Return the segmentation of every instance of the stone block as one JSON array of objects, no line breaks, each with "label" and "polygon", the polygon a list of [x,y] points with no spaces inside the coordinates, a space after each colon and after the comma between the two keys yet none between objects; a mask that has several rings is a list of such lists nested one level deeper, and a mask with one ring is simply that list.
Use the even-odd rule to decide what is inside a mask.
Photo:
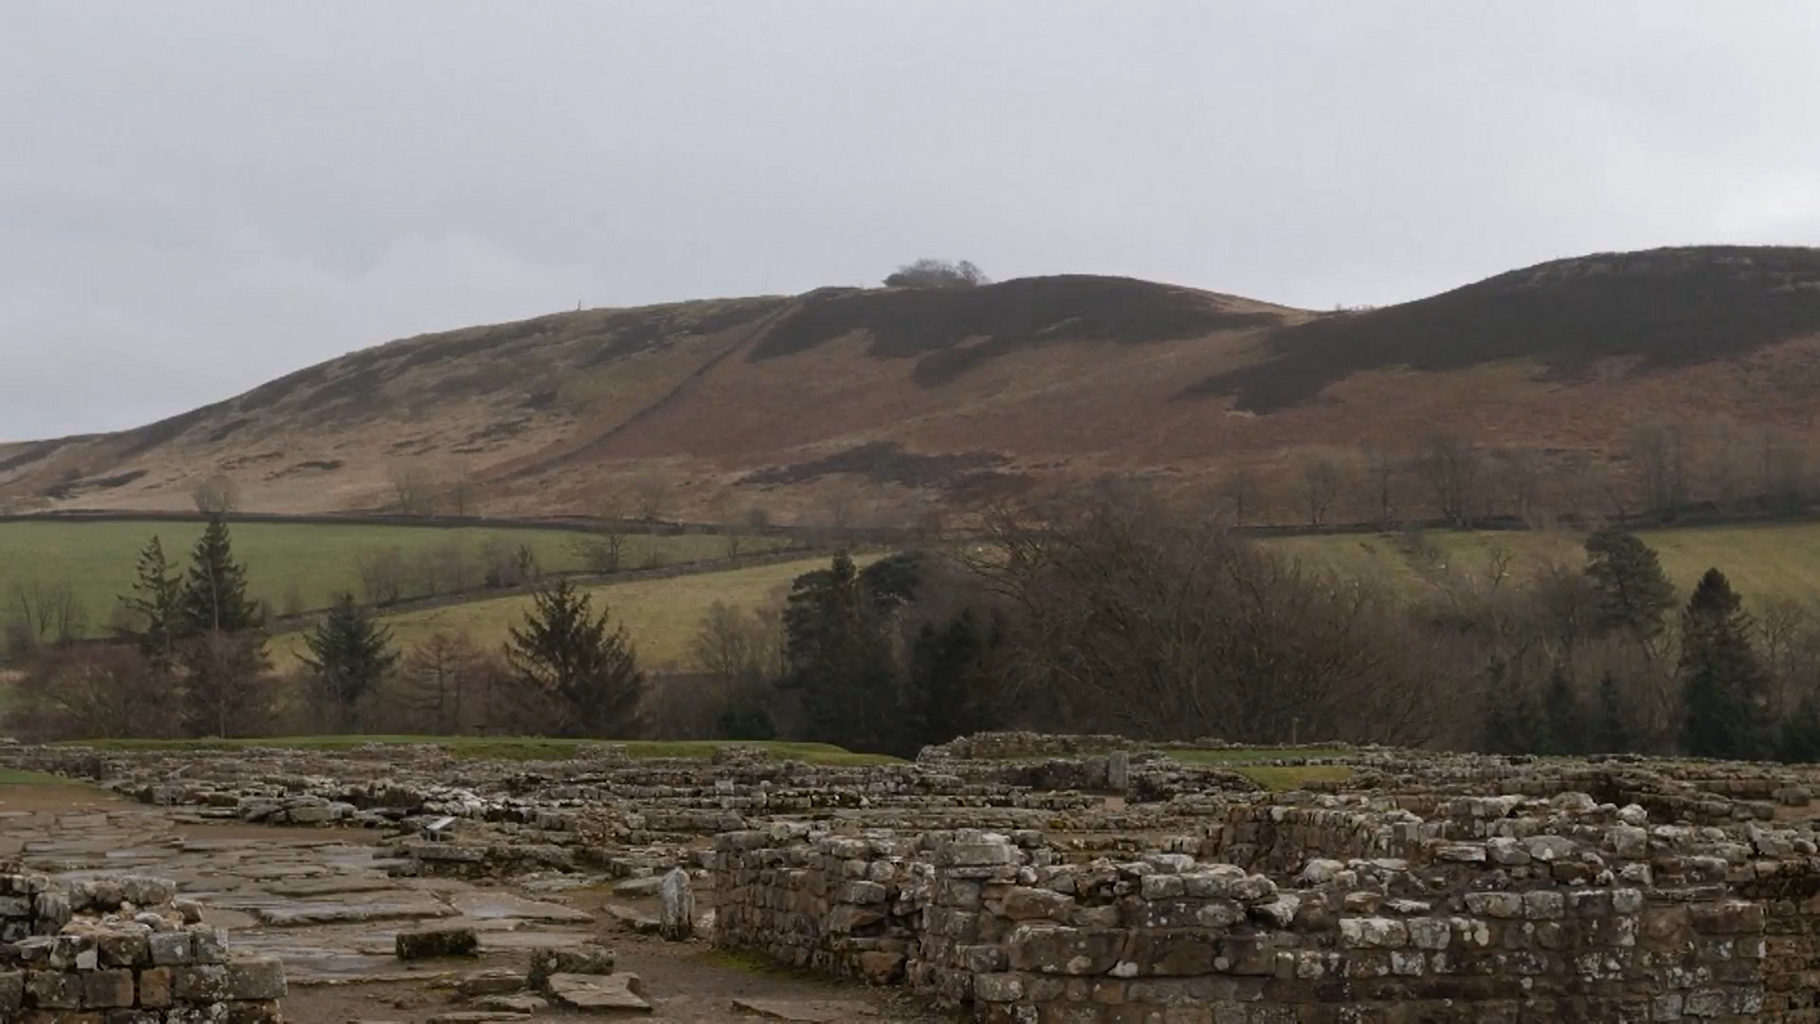
[{"label": "stone block", "polygon": [[23,1004],[25,989],[25,973],[20,971],[0,971],[0,1017],[18,1011]]},{"label": "stone block", "polygon": [[147,937],[149,959],[154,966],[183,966],[193,962],[193,949],[191,933],[184,931],[153,933]]},{"label": "stone block", "polygon": [[168,1007],[172,1004],[172,988],[171,967],[152,967],[140,971],[137,980],[137,1002],[142,1007],[156,1009]]},{"label": "stone block", "polygon": [[54,970],[28,971],[25,984],[25,1003],[40,1009],[75,1011],[81,1008],[82,988],[79,973]]},{"label": "stone block", "polygon": [[479,943],[475,929],[470,926],[445,926],[441,927],[428,927],[398,932],[394,939],[395,955],[402,960],[410,960],[441,957],[470,957],[478,955]]},{"label": "stone block", "polygon": [[134,967],[149,964],[150,960],[149,942],[150,932],[143,926],[135,926],[135,930],[113,930],[96,935],[96,946],[102,966],[121,967]]},{"label": "stone block", "polygon": [[135,1000],[135,987],[133,971],[129,968],[112,968],[81,973],[82,1004],[85,1009],[105,1009],[131,1007]]},{"label": "stone block", "polygon": [[282,963],[276,956],[257,956],[231,959],[225,966],[226,998],[243,1001],[277,1000],[285,997],[287,985]]},{"label": "stone block", "polygon": [[171,968],[171,992],[174,1001],[180,1003],[212,1003],[227,999],[227,966],[218,964],[192,965]]},{"label": "stone block", "polygon": [[579,943],[569,947],[545,947],[532,950],[525,982],[528,987],[538,990],[546,989],[549,977],[558,974],[604,975],[613,973],[616,957],[611,949],[594,943]]},{"label": "stone block", "polygon": [[1126,936],[1118,931],[1089,931],[1056,925],[1027,923],[1020,925],[1011,932],[1006,941],[1007,950],[1013,970],[1078,976],[1105,974],[1120,960]]}]

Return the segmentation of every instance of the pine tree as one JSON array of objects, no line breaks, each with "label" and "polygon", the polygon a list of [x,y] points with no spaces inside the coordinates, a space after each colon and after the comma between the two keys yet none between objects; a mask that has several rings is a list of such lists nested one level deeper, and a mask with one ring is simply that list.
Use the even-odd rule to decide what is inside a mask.
[{"label": "pine tree", "polygon": [[807,738],[859,750],[886,751],[903,747],[904,722],[900,714],[896,670],[887,623],[900,594],[907,593],[902,563],[896,559],[873,565],[863,575],[845,552],[836,555],[828,569],[803,574],[794,581],[785,612],[787,674],[782,686],[801,690]]},{"label": "pine tree", "polygon": [[1625,631],[1642,638],[1651,638],[1662,632],[1664,616],[1675,603],[1675,591],[1662,569],[1656,553],[1632,533],[1609,527],[1591,534],[1584,543],[1589,560],[1584,573],[1593,583],[1598,595],[1597,625],[1604,631]]},{"label": "pine tree", "polygon": [[1626,753],[1633,749],[1635,741],[1630,729],[1619,682],[1615,674],[1608,670],[1602,674],[1598,688],[1598,704],[1599,708],[1597,753]]},{"label": "pine tree", "polygon": [[179,603],[184,635],[195,636],[216,632],[232,634],[260,628],[263,624],[258,606],[247,597],[245,567],[234,560],[229,532],[221,517],[211,517],[193,552],[192,563],[185,580]]},{"label": "pine tree", "polygon": [[1713,758],[1750,759],[1768,755],[1771,737],[1766,706],[1768,677],[1750,643],[1750,617],[1742,609],[1741,600],[1719,569],[1709,569],[1700,581],[1683,615],[1680,672],[1682,683],[1682,745],[1688,754]]},{"label": "pine tree", "polygon": [[634,732],[645,679],[624,626],[609,631],[607,611],[595,616],[588,596],[575,590],[565,577],[534,592],[534,605],[522,627],[512,627],[505,654],[515,674],[532,691],[549,702],[556,733],[563,736],[629,736]]},{"label": "pine tree", "polygon": [[300,659],[314,673],[317,695],[331,718],[333,732],[350,732],[356,728],[360,705],[387,678],[398,662],[390,631],[379,625],[354,600],[352,594],[339,594],[326,617],[304,636],[309,655]]},{"label": "pine tree", "polygon": [[907,717],[919,728],[914,746],[943,743],[960,736],[995,728],[1002,723],[993,704],[991,658],[1005,640],[1001,618],[966,608],[940,629],[933,623],[923,624],[913,645],[908,690],[915,712]]},{"label": "pine tree", "polygon": [[1533,754],[1545,752],[1548,745],[1547,726],[1544,716],[1533,698],[1529,694],[1520,691],[1514,694],[1501,694],[1495,697],[1488,711],[1481,743],[1484,750],[1490,753],[1509,754]]},{"label": "pine tree", "polygon": [[1584,712],[1570,674],[1565,665],[1557,664],[1552,669],[1544,701],[1547,741],[1545,748],[1548,753],[1564,755],[1585,753],[1585,739]]},{"label": "pine tree", "polygon": [[1809,763],[1820,761],[1820,704],[1812,694],[1802,697],[1793,714],[1781,722],[1778,732],[1776,758],[1781,761],[1793,763]]},{"label": "pine tree", "polygon": [[131,643],[154,669],[161,673],[169,673],[176,665],[180,640],[184,639],[185,623],[181,606],[183,582],[163,551],[160,538],[154,535],[139,557],[131,595],[121,597],[121,603],[132,615],[134,624],[120,631],[121,637]]}]

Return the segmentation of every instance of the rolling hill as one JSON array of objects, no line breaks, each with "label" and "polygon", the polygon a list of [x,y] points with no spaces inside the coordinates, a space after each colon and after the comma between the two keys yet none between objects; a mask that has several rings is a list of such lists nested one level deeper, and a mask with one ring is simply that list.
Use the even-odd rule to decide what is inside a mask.
[{"label": "rolling hill", "polygon": [[561,314],[396,341],[303,369],[216,404],[122,433],[0,444],[0,509],[183,509],[196,482],[218,473],[235,479],[245,510],[299,512],[389,508],[406,492],[435,490],[445,510],[503,515],[618,512],[700,517],[758,504],[780,519],[836,515],[857,491],[897,509],[1128,470],[1191,482],[1233,465],[1280,471],[1305,452],[1373,446],[1410,452],[1440,424],[1484,443],[1620,465],[1628,432],[1651,418],[1781,432],[1810,444],[1820,403],[1820,249],[1707,247],[1590,256],[1544,263],[1401,306],[1321,313],[1177,286],[1090,275],[1029,278],[964,289],[849,289]]}]

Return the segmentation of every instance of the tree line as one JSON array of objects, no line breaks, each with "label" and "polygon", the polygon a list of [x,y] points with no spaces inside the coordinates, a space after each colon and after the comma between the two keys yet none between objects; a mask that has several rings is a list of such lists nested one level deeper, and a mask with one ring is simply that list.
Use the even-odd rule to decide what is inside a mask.
[{"label": "tree line", "polygon": [[570,736],[633,734],[645,685],[629,636],[565,578],[542,582],[532,594],[532,607],[499,650],[487,652],[458,634],[438,634],[405,652],[354,595],[344,592],[302,638],[305,651],[297,668],[283,676],[273,670],[264,608],[248,597],[246,568],[234,557],[229,527],[219,515],[210,519],[185,568],[172,563],[155,535],[142,552],[110,643],[55,644],[37,649],[17,685],[7,725],[21,734],[44,738],[164,737],[238,737],[290,732],[357,732],[388,728],[444,734],[484,730]]},{"label": "tree line", "polygon": [[686,672],[654,675],[608,610],[564,579],[536,578],[529,608],[502,645],[488,647],[458,633],[438,633],[406,649],[351,595],[344,594],[304,637],[301,664],[282,676],[271,668],[264,625],[223,521],[213,520],[183,568],[170,563],[155,537],[142,554],[113,644],[45,648],[24,673],[10,727],[30,736],[241,735],[282,732],[504,733],[627,738],[802,739],[904,755],[964,733],[1007,727],[1269,744],[1333,740],[1536,754],[1638,753],[1820,760],[1820,609],[1788,597],[1746,604],[1718,567],[1680,594],[1643,540],[1617,527],[1588,534],[1580,558],[1522,566],[1494,547],[1484,565],[1458,565],[1415,534],[1399,538],[1408,578],[1320,567],[1246,538],[1202,504],[1127,483],[1111,482],[1062,497],[986,508],[964,538],[873,559],[838,554],[756,609],[715,604],[694,627]]}]

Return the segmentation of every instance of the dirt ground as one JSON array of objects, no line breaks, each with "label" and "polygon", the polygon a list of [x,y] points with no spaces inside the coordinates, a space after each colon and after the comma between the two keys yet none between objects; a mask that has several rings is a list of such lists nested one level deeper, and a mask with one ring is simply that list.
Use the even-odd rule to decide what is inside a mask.
[{"label": "dirt ground", "polygon": [[[706,942],[672,943],[626,931],[604,909],[612,901],[645,913],[655,912],[652,900],[616,900],[604,885],[576,888],[473,884],[444,879],[388,879],[375,833],[359,830],[283,828],[199,821],[78,786],[0,786],[0,861],[19,859],[30,869],[73,875],[112,869],[170,877],[205,907],[205,918],[228,928],[231,947],[284,958],[292,988],[283,1003],[286,1019],[307,1024],[424,1024],[438,1015],[468,1008],[453,990],[460,978],[480,970],[523,969],[532,946],[599,939],[616,952],[617,971],[637,974],[654,1012],[635,1019],[671,1024],[773,1020],[820,1024],[857,1020],[887,1024],[935,1024],[943,1019],[894,992],[769,969],[751,958],[716,953]],[[399,962],[388,954],[394,932],[436,914],[473,918],[483,938],[478,960]],[[540,1022],[601,1019],[549,1009],[527,1019]],[[707,910],[707,893],[698,893],[698,909]]]}]

